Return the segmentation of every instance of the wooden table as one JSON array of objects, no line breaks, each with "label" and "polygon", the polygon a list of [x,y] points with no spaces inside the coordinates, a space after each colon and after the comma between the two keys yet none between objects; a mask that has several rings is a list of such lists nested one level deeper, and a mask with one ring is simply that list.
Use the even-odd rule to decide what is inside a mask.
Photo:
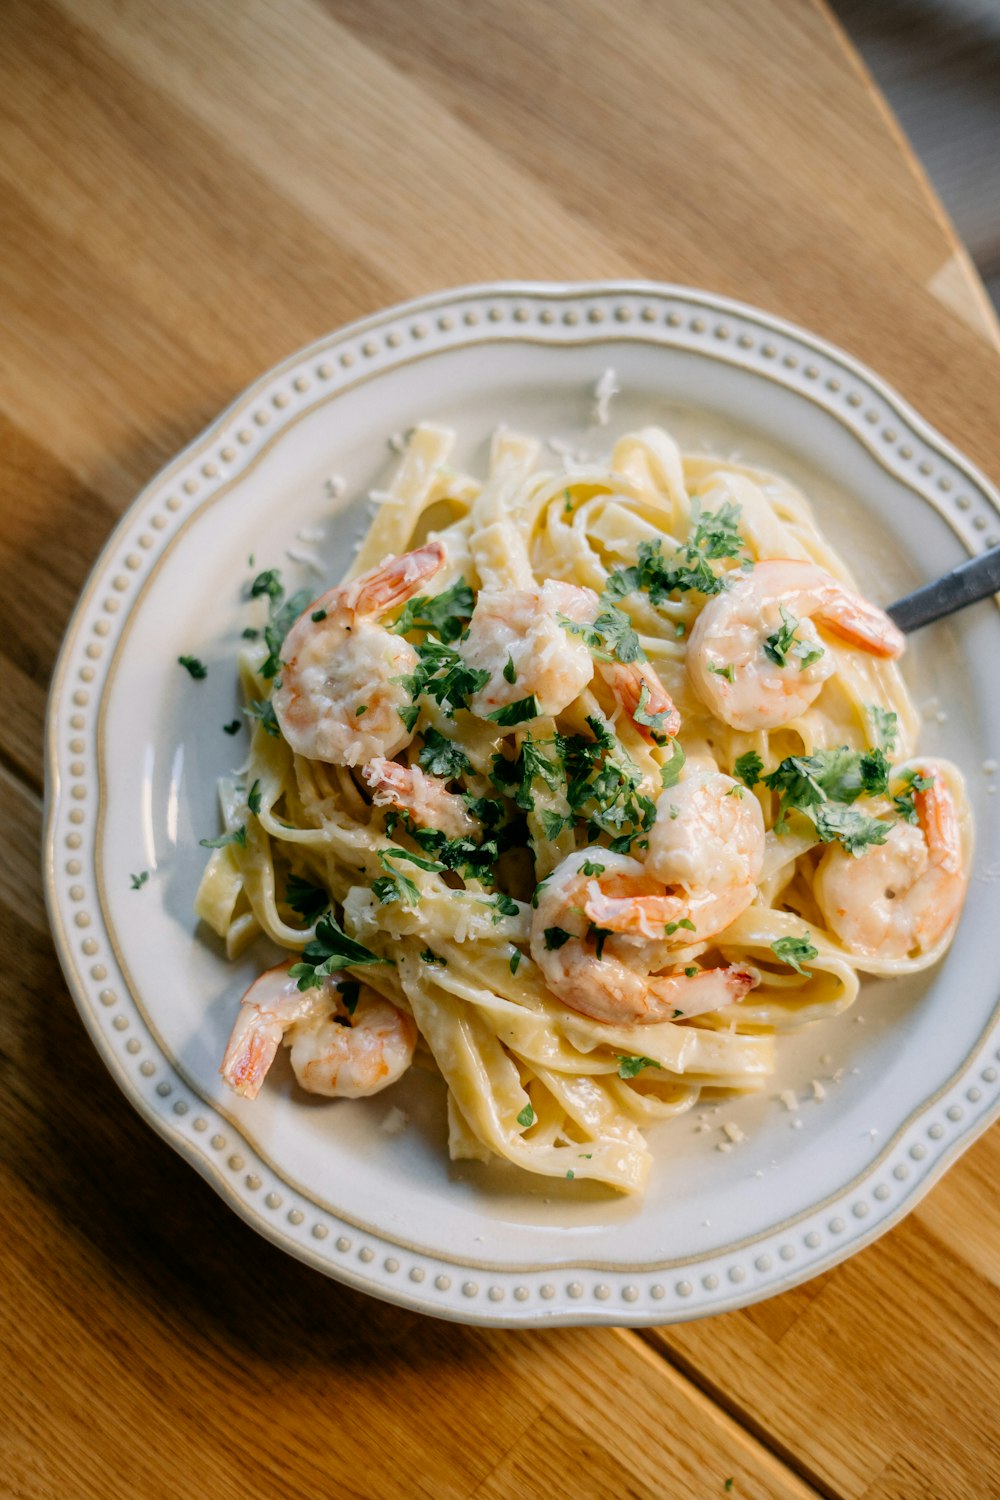
[{"label": "wooden table", "polygon": [[251,1232],[132,1112],[98,1061],[66,992],[49,940],[38,875],[43,707],[52,661],[75,597],[112,523],[153,472],[266,366],[338,323],[433,287],[492,278],[648,277],[686,281],[751,300],[823,333],[874,365],[972,458],[1000,476],[998,330],[965,256],[892,120],[825,10],[804,0],[479,0],[56,0],[8,0],[0,17],[6,246],[2,262],[3,680],[0,749],[4,997],[2,1050],[4,1350],[0,1492],[21,1497],[477,1496],[843,1497],[976,1500],[1000,1494],[996,1423],[1000,1370],[1000,1132],[982,1138],[904,1224],[839,1269],[748,1311],[662,1331],[485,1332],[437,1323],[360,1297],[296,1264]]}]

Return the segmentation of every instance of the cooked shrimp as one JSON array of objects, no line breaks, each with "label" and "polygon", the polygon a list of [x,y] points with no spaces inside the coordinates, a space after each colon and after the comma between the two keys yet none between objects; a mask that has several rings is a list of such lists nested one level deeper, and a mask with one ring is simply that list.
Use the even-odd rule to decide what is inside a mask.
[{"label": "cooked shrimp", "polygon": [[955,799],[940,761],[913,761],[893,772],[911,771],[934,781],[924,790],[913,793],[918,823],[897,822],[892,826],[886,844],[871,846],[855,858],[833,843],[819,860],[813,890],[830,928],[852,952],[883,959],[901,959],[930,952],[948,936],[959,915],[967,887],[960,822]]},{"label": "cooked shrimp", "polygon": [[662,966],[662,943],[638,944],[626,937],[605,937],[598,957],[597,937],[588,918],[590,900],[601,891],[590,871],[601,865],[601,878],[642,880],[642,867],[637,861],[597,848],[570,854],[543,885],[532,919],[531,952],[551,991],[567,1006],[598,1021],[621,1025],[645,1024],[692,1017],[737,1002],[760,981],[752,968],[725,967],[651,974],[650,969]]},{"label": "cooked shrimp", "polygon": [[420,826],[438,829],[451,838],[469,837],[480,831],[480,824],[469,813],[461,796],[448,791],[446,782],[438,777],[426,774],[417,766],[405,766],[383,758],[376,758],[363,768],[364,779],[373,790],[373,801],[378,806],[392,806],[407,811]]},{"label": "cooked shrimp", "polygon": [[[469,666],[490,672],[489,682],[470,700],[470,708],[481,717],[533,695],[540,715],[558,715],[589,685],[596,667],[590,648],[581,636],[565,628],[564,620],[576,625],[592,625],[600,610],[597,595],[590,589],[549,579],[540,586],[515,590],[483,589],[479,595],[461,654]],[[596,662],[597,668],[618,702],[650,743],[678,734],[681,718],[651,665]],[[634,717],[639,708],[654,724],[639,723]]]},{"label": "cooked shrimp", "polygon": [[290,1044],[292,1068],[300,1085],[307,1091],[337,1097],[357,1098],[375,1093],[397,1080],[412,1062],[417,1032],[412,1019],[366,985],[361,986],[352,1016],[332,978],[303,993],[289,973],[291,959],[261,974],[244,996],[219,1072],[234,1091],[255,1099],[283,1039]]},{"label": "cooked shrimp", "polygon": [[759,802],[734,780],[721,772],[695,771],[660,797],[646,855],[637,869],[591,882],[584,908],[588,918],[601,928],[654,940],[662,939],[667,926],[689,921],[695,930],[682,929],[690,941],[711,937],[731,924],[752,903],[763,862],[766,836]]},{"label": "cooked shrimp", "polygon": [[481,589],[460,654],[471,668],[490,672],[488,682],[469,700],[472,711],[483,719],[499,709],[534,695],[539,715],[558,715],[586,688],[593,674],[593,661],[589,647],[580,637],[568,633],[559,622],[560,615],[580,624],[591,623],[598,609],[597,596],[590,590],[550,579],[538,587],[515,589]]},{"label": "cooked shrimp", "polygon": [[351,582],[332,589],[311,603],[291,628],[284,643],[280,684],[274,689],[273,704],[283,734],[295,752],[309,759],[352,766],[379,756],[392,756],[411,742],[413,731],[406,728],[398,712],[410,704],[410,696],[400,678],[413,673],[419,658],[412,645],[380,624],[378,617],[410,597],[445,564],[447,553],[441,541],[431,541],[411,552],[389,560]]},{"label": "cooked shrimp", "polygon": [[[714,715],[732,727],[743,730],[771,729],[785,725],[808,708],[836,668],[829,652],[825,651],[813,620],[831,634],[880,658],[899,657],[905,639],[886,614],[812,563],[788,559],[762,561],[747,575],[739,578],[705,605],[691,632],[687,656],[689,679],[699,698]],[[772,654],[785,658],[782,666]]]}]

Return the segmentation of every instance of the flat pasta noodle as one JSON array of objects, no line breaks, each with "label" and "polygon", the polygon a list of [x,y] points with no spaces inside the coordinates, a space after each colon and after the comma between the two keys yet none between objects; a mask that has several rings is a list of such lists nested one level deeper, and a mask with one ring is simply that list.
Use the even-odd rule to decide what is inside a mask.
[{"label": "flat pasta noodle", "polygon": [[[824,628],[811,650],[823,663],[823,683],[774,728],[736,728],[709,708],[692,663],[691,634],[710,602],[727,599],[767,561],[789,559],[853,590],[850,574],[819,531],[806,498],[780,477],[707,455],[683,456],[670,434],[651,426],[618,439],[608,460],[545,466],[537,438],[499,429],[482,480],[449,468],[455,433],[427,423],[414,429],[343,584],[306,610],[317,627],[413,553],[428,573],[371,611],[377,642],[413,667],[385,678],[384,692],[404,693],[387,755],[362,754],[377,705],[331,701],[325,711],[357,726],[340,760],[304,754],[289,741],[287,718],[312,689],[296,655],[268,679],[269,648],[255,640],[241,646],[238,667],[252,734],[247,766],[219,783],[225,843],[212,849],[195,905],[233,958],[261,934],[309,966],[334,928],[370,956],[314,984],[360,981],[414,1020],[426,1059],[447,1085],[449,1150],[455,1159],[504,1159],[533,1174],[595,1181],[624,1192],[642,1191],[651,1165],[643,1128],[719,1094],[753,1093],[768,1086],[780,1035],[839,1014],[856,1002],[862,973],[888,977],[926,967],[944,952],[955,925],[924,932],[918,911],[905,954],[846,939],[844,913],[826,915],[824,892],[849,888],[855,868],[878,880],[880,839],[930,843],[919,823],[913,799],[934,777],[890,781],[884,750],[904,763],[916,754],[919,720],[896,662]],[[623,890],[656,911],[657,891],[697,909],[698,877],[657,884],[649,839],[662,822],[682,817],[686,792],[713,779],[738,801],[755,798],[763,828],[760,868],[735,916],[699,933],[695,921],[603,930],[584,907]],[[872,785],[790,804],[761,779],[783,767],[823,767],[842,750],[854,775],[862,758]],[[682,1003],[670,1011],[603,1013],[586,996],[620,970],[651,994],[671,980]],[[960,772],[936,759],[933,771],[955,817],[952,881],[968,874],[972,826]],[[813,635],[783,613],[785,631],[764,646],[795,693]],[[742,980],[714,1010],[688,1004],[684,985],[736,974]],[[476,621],[493,610],[498,671],[478,667]],[[668,718],[648,694],[659,683],[680,716],[680,733],[655,731]],[[576,669],[581,680],[550,710],[547,683]],[[567,927],[538,928],[566,882]],[[330,656],[357,651],[349,623],[331,632]],[[393,791],[401,775],[436,814]],[[623,670],[637,689],[634,703],[616,681]],[[849,852],[853,829],[874,848]],[[815,810],[826,798],[836,815],[823,822]]]}]

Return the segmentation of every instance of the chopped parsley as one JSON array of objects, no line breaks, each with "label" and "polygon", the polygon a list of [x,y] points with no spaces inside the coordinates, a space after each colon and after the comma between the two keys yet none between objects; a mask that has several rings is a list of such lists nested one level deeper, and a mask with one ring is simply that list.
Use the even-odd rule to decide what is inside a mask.
[{"label": "chopped parsley", "polygon": [[535,1123],[536,1117],[532,1104],[528,1102],[516,1117],[517,1123],[525,1129],[529,1128]]},{"label": "chopped parsley", "polygon": [[360,997],[360,982],[353,980],[342,980],[337,983],[336,987],[339,998],[349,1016],[353,1017]]},{"label": "chopped parsley", "polygon": [[431,860],[400,847],[377,850],[377,856],[387,874],[373,880],[371,889],[382,904],[402,899],[407,905],[414,905],[419,901],[421,893],[419,886],[411,878],[389,865],[388,860],[405,860],[426,871],[439,872],[445,869],[445,865],[439,861]]},{"label": "chopped parsley", "polygon": [[253,627],[245,627],[241,633],[241,639],[254,640],[258,639],[260,635],[260,631]]},{"label": "chopped parsley", "polygon": [[345,934],[331,913],[321,918],[317,925],[315,938],[304,947],[302,962],[292,965],[289,974],[298,981],[298,988],[303,991],[313,987],[325,977],[343,968],[387,962]]},{"label": "chopped parsley", "polygon": [[813,972],[804,968],[803,964],[818,957],[818,949],[809,941],[809,933],[805,932],[800,938],[790,936],[778,939],[770,944],[771,949],[780,960],[805,977],[811,978]]},{"label": "chopped parsley", "polygon": [[245,847],[247,835],[246,825],[242,825],[237,828],[219,836],[214,839],[200,839],[200,846],[211,849],[220,849],[231,844]]},{"label": "chopped parsley", "polygon": [[787,756],[771,774],[761,777],[765,786],[780,793],[779,815],[773,828],[780,834],[787,831],[787,813],[793,809],[805,813],[815,823],[820,840],[827,843],[837,838],[851,854],[860,854],[868,845],[885,843],[890,826],[867,816],[851,806],[859,797],[883,795],[887,791],[889,766],[882,750],[856,751],[845,746],[830,750],[817,750],[810,756]]},{"label": "chopped parsley", "polygon": [[260,668],[260,676],[269,680],[276,676],[281,666],[280,653],[289,630],[311,601],[312,591],[308,589],[298,590],[286,599],[280,579],[280,569],[271,569],[259,575],[251,586],[251,598],[265,595],[268,599],[269,618],[263,632],[265,643],[268,648],[268,655]]},{"label": "chopped parsley", "polygon": [[258,574],[251,583],[249,593],[250,599],[265,596],[272,600],[281,597],[284,591],[280,581],[280,569],[268,569]]},{"label": "chopped parsley", "polygon": [[685,968],[683,972],[687,978],[695,978],[699,972],[698,967],[693,965]]},{"label": "chopped parsley", "polygon": [[514,684],[517,679],[517,671],[511,654],[508,654],[507,661],[503,669],[503,678],[510,684]]},{"label": "chopped parsley", "polygon": [[575,1180],[575,1173],[573,1169],[568,1169],[565,1175],[567,1180]]},{"label": "chopped parsley", "polygon": [[424,731],[424,742],[418,757],[420,766],[430,774],[447,779],[453,779],[473,770],[471,764],[459,745],[432,727],[427,727]]},{"label": "chopped parsley", "polygon": [[320,608],[311,612],[310,618],[315,623],[319,623],[327,618],[327,610]]},{"label": "chopped parsley", "polygon": [[559,814],[547,809],[542,809],[539,814],[539,818],[545,838],[554,841],[566,828],[572,828],[575,820],[573,813]]},{"label": "chopped parsley", "polygon": [[391,628],[395,634],[406,635],[415,631],[433,631],[442,643],[447,645],[459,639],[472,615],[475,602],[473,591],[461,578],[455,585],[435,596],[420,596],[408,600],[395,623]]},{"label": "chopped parsley", "polygon": [[662,1069],[662,1065],[654,1060],[645,1056],[621,1055],[616,1055],[618,1066],[618,1077],[624,1080],[629,1080],[635,1077],[646,1068]]},{"label": "chopped parsley", "polygon": [[581,637],[598,660],[610,661],[616,658],[625,665],[645,658],[638,637],[627,614],[613,603],[605,601],[605,606],[591,623],[580,623],[560,614],[557,618],[560,624],[571,634]]},{"label": "chopped parsley", "polygon": [[734,766],[735,774],[748,788],[752,788],[761,778],[763,767],[763,761],[756,751],[748,751],[736,759]]},{"label": "chopped parsley", "polygon": [[545,950],[549,951],[558,950],[571,939],[571,933],[557,926],[545,928],[543,933]]},{"label": "chopped parsley", "polygon": [[898,715],[893,711],[884,709],[877,705],[868,705],[867,710],[873,735],[878,745],[888,755],[894,752],[898,735]]},{"label": "chopped parsley", "polygon": [[564,797],[569,812],[539,817],[547,837],[556,837],[556,830],[573,826],[578,819],[584,822],[588,842],[594,842],[602,834],[609,835],[612,852],[628,852],[634,840],[654,825],[656,812],[655,803],[639,791],[643,780],[642,772],[600,717],[589,716],[586,721],[593,739],[582,735],[556,735],[545,741],[524,741],[515,763],[502,756],[493,756],[491,778],[501,791],[513,796],[518,805],[532,807],[531,782],[538,775],[551,790]]},{"label": "chopped parsley", "polygon": [[227,735],[234,736],[239,730],[241,726],[241,720],[238,718],[222,726],[224,731]]},{"label": "chopped parsley", "polygon": [[659,712],[649,713],[648,708],[650,693],[647,685],[644,681],[640,690],[639,701],[632,715],[634,722],[649,728],[655,741],[661,745],[666,743],[669,733],[668,726],[672,719],[676,725],[675,711],[672,704]]},{"label": "chopped parsley", "polygon": [[286,880],[285,899],[288,905],[306,922],[311,924],[330,906],[330,899],[327,890],[291,873]]},{"label": "chopped parsley", "polygon": [[515,949],[513,952],[509,961],[509,968],[512,975],[515,975],[520,964],[523,955],[519,949]]},{"label": "chopped parsley", "polygon": [[259,816],[261,808],[261,801],[260,784],[259,779],[254,781],[247,795],[247,804],[250,812],[255,816]]},{"label": "chopped parsley", "polygon": [[517,902],[503,892],[499,892],[491,898],[490,903],[495,909],[492,919],[494,925],[506,916],[519,916],[520,908]]},{"label": "chopped parsley", "polygon": [[744,544],[739,532],[740,506],[725,502],[717,512],[700,512],[696,501],[691,511],[695,526],[687,542],[678,548],[670,559],[664,556],[661,540],[644,541],[639,544],[636,564],[611,572],[605,587],[605,598],[614,601],[637,591],[647,592],[653,605],[663,604],[674,592],[694,590],[707,595],[717,594],[726,587],[724,576],[717,575],[709,565],[710,560],[738,557]]},{"label": "chopped parsley", "polygon": [[368,704],[360,704],[354,710],[354,715],[355,719],[358,719],[364,715],[368,710]]},{"label": "chopped parsley", "polygon": [[539,716],[539,709],[535,695],[530,695],[524,698],[503,706],[487,714],[486,718],[502,727],[511,727]]},{"label": "chopped parsley", "polygon": [[696,929],[695,923],[686,917],[677,921],[667,923],[665,927],[665,932],[668,937],[673,935],[678,929],[684,929],[695,933]]},{"label": "chopped parsley", "polygon": [[415,672],[399,678],[413,701],[409,708],[397,710],[408,728],[412,729],[420,710],[416,701],[423,693],[435,700],[450,717],[457,708],[468,708],[468,698],[482,689],[489,680],[490,674],[487,670],[467,667],[458,653],[450,645],[430,638],[415,647],[419,659]]},{"label": "chopped parsley", "polygon": [[193,680],[204,680],[207,676],[207,667],[197,658],[191,655],[182,655],[177,658],[179,664],[187,670]]},{"label": "chopped parsley", "polygon": [[149,879],[149,870],[144,870],[137,874],[130,874],[131,888],[133,891],[141,889],[143,885],[147,883]]},{"label": "chopped parsley", "polygon": [[273,704],[270,699],[262,699],[249,705],[242,711],[247,717],[258,721],[266,733],[273,737],[279,737],[280,732]]},{"label": "chopped parsley", "polygon": [[599,864],[588,859],[584,861],[581,867],[581,873],[586,876],[590,877],[597,876],[605,872],[606,866]]},{"label": "chopped parsley", "polygon": [[797,638],[796,633],[800,623],[782,604],[779,608],[782,623],[781,628],[764,642],[763,650],[766,657],[779,666],[785,667],[791,655],[799,660],[799,669],[803,670],[825,654],[823,647],[811,646]]},{"label": "chopped parsley", "polygon": [[914,770],[908,770],[900,774],[899,783],[902,790],[893,795],[894,806],[900,817],[910,824],[915,824],[919,821],[915,803],[915,794],[927,790],[934,782],[934,776],[927,777]]},{"label": "chopped parsley", "polygon": [[685,753],[676,737],[671,743],[670,758],[660,769],[661,784],[664,789],[671,788],[677,784],[686,759]]},{"label": "chopped parsley", "polygon": [[443,957],[434,953],[429,947],[421,951],[420,956],[421,960],[430,965],[438,965],[443,967],[447,967],[447,960]]},{"label": "chopped parsley", "polygon": [[732,663],[728,663],[724,666],[719,666],[710,662],[707,663],[708,671],[714,674],[724,678],[732,684],[734,681],[734,668]]},{"label": "chopped parsley", "polygon": [[864,814],[855,807],[834,803],[829,803],[818,806],[813,814],[819,841],[826,843],[838,840],[847,853],[859,857],[868,846],[885,844],[890,830],[890,824]]}]

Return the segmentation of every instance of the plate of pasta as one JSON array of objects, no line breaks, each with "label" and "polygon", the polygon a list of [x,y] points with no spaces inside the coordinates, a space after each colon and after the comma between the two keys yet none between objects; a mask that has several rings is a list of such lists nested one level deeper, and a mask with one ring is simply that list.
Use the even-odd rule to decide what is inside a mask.
[{"label": "plate of pasta", "polygon": [[263,377],[138,497],[95,568],[65,642],[49,711],[47,886],[59,953],[84,1020],[126,1095],[254,1227],[297,1256],[368,1292],[442,1317],[497,1323],[669,1322],[750,1303],[829,1267],[890,1226],[1000,1110],[998,999],[988,940],[1000,868],[995,778],[1000,708],[981,692],[1000,647],[1000,617],[991,601],[905,639],[884,606],[997,538],[1000,505],[988,482],[872,374],[829,345],[749,307],[683,288],[630,284],[468,288],[401,306],[327,337]]}]

